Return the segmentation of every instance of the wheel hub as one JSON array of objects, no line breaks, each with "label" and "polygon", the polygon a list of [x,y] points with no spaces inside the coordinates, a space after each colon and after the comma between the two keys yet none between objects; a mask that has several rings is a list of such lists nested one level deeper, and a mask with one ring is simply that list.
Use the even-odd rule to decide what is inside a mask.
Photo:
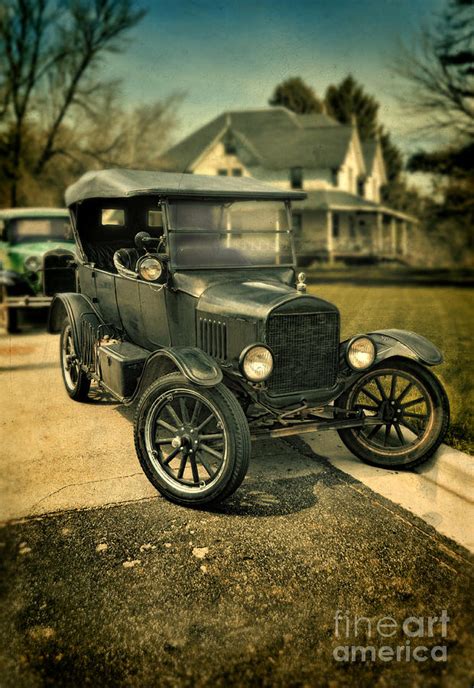
[{"label": "wheel hub", "polygon": [[174,448],[178,448],[182,447],[191,453],[195,452],[199,447],[199,432],[192,426],[187,424],[179,428],[179,432],[173,439],[171,443]]},{"label": "wheel hub", "polygon": [[394,400],[387,399],[381,403],[380,408],[380,413],[383,420],[387,422],[399,421],[403,415],[403,409],[398,406]]}]

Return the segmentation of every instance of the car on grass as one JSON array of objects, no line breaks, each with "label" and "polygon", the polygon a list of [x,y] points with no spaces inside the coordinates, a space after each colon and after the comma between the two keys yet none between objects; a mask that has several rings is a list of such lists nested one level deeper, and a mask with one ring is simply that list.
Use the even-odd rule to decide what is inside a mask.
[{"label": "car on grass", "polygon": [[77,293],[57,294],[50,309],[49,331],[60,332],[60,361],[67,394],[76,401],[87,401],[92,383],[127,405],[136,403],[134,433],[137,456],[150,482],[167,498],[182,505],[203,506],[221,501],[236,491],[247,471],[253,438],[282,436],[335,428],[348,448],[366,463],[392,469],[408,469],[426,460],[440,444],[448,426],[449,406],[445,391],[430,369],[443,361],[439,348],[420,335],[396,329],[359,333],[340,343],[340,317],[337,306],[307,292],[304,274],[297,274],[292,235],[292,205],[305,197],[305,193],[277,188],[250,178],[229,178],[114,169],[86,174],[65,192],[77,246]]},{"label": "car on grass", "polygon": [[17,208],[0,210],[0,323],[10,334],[18,331],[18,314],[20,310],[36,308],[48,308],[55,293],[75,290],[75,270],[73,265],[75,245],[71,232],[69,214],[66,209],[48,208]]}]

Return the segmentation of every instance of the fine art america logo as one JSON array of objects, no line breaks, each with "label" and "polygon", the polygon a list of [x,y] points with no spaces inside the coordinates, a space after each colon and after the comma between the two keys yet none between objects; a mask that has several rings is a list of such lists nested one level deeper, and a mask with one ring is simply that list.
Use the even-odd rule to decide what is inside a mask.
[{"label": "fine art america logo", "polygon": [[375,618],[361,617],[337,610],[334,619],[335,623],[334,628],[335,637],[340,643],[333,651],[333,657],[338,662],[411,662],[425,662],[429,660],[439,662],[447,662],[447,645],[442,642],[447,638],[449,617],[444,609],[439,616],[409,616],[400,621],[390,616]]}]

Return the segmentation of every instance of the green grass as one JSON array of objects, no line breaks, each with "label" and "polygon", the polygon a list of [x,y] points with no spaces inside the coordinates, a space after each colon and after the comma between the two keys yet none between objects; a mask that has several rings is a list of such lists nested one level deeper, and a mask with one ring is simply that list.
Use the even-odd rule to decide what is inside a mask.
[{"label": "green grass", "polygon": [[337,305],[341,313],[342,338],[373,330],[392,327],[411,330],[423,335],[432,341],[443,351],[445,362],[432,370],[439,376],[447,391],[451,407],[451,426],[446,442],[455,448],[473,453],[474,426],[472,412],[474,397],[472,379],[473,368],[474,310],[474,290],[465,287],[411,286],[396,285],[384,286],[366,286],[344,283],[310,284],[308,291]]}]

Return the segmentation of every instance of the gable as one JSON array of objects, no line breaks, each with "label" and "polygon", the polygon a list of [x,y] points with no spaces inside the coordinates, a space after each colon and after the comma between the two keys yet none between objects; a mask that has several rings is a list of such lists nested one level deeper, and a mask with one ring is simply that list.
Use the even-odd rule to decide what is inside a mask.
[{"label": "gable", "polygon": [[344,161],[344,166],[351,167],[353,170],[356,178],[366,174],[366,168],[361,145],[358,133],[356,129],[353,129],[351,138]]}]

